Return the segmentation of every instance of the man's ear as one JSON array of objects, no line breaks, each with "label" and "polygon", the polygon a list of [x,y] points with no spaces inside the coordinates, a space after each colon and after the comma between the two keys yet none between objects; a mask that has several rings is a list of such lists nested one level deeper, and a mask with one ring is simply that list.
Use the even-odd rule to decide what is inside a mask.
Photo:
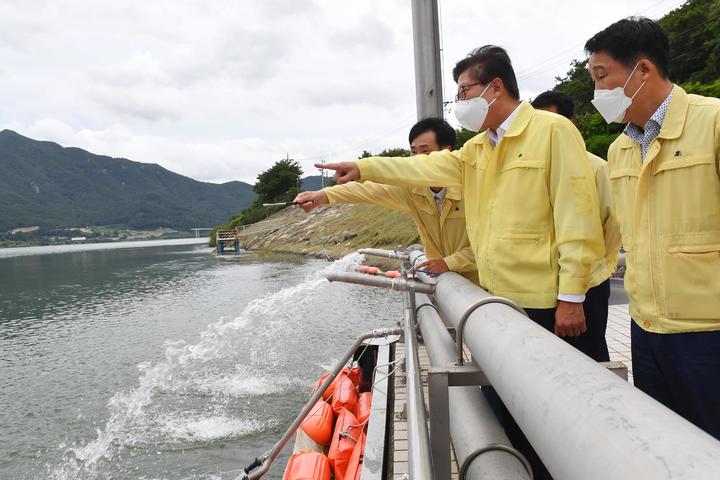
[{"label": "man's ear", "polygon": [[497,77],[492,80],[490,84],[492,89],[496,96],[499,96],[505,88],[503,80],[498,77]]},{"label": "man's ear", "polygon": [[657,75],[657,68],[652,62],[647,59],[641,59],[638,63],[637,69],[640,73],[642,81],[647,81],[648,77],[654,74]]}]

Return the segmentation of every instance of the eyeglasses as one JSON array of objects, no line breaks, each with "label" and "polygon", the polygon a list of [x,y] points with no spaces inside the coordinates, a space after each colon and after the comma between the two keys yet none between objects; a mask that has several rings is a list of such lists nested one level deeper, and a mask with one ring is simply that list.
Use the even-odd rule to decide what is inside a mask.
[{"label": "eyeglasses", "polygon": [[458,89],[458,92],[455,97],[455,101],[465,100],[467,92],[473,87],[478,85],[482,85],[482,83],[480,82],[476,82],[474,83],[466,84],[462,86]]}]

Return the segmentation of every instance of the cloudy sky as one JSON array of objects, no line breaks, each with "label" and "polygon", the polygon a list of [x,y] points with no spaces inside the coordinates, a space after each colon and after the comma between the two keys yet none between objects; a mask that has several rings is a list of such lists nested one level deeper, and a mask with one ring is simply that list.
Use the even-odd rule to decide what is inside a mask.
[{"label": "cloudy sky", "polygon": [[[0,0],[0,129],[9,128],[29,137],[81,147],[96,153],[154,163],[199,180],[214,182],[241,180],[253,183],[257,174],[288,154],[301,162],[307,174],[315,174],[311,164],[321,158],[334,161],[355,159],[362,150],[378,151],[386,147],[406,146],[408,129],[416,120],[410,0]],[[524,99],[552,87],[556,76],[566,73],[573,58],[585,58],[581,48],[587,38],[617,19],[637,13],[656,19],[685,2],[678,0],[510,0],[503,2],[456,0],[440,0],[445,98],[450,100],[456,91],[450,74],[454,63],[474,47],[492,43],[506,47],[512,57]]]}]

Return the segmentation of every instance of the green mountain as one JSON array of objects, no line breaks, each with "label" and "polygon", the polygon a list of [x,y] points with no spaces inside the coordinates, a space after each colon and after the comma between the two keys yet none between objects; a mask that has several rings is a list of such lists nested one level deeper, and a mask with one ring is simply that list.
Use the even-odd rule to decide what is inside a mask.
[{"label": "green mountain", "polygon": [[0,233],[13,228],[36,225],[45,228],[93,225],[123,225],[133,228],[148,228],[163,227],[179,229],[210,226],[222,223],[228,216],[249,206],[256,197],[251,185],[236,181],[219,184],[205,183],[171,172],[156,164],[139,163],[125,159],[96,155],[78,148],[65,148],[55,143],[30,139],[10,130],[2,130],[0,136]]}]

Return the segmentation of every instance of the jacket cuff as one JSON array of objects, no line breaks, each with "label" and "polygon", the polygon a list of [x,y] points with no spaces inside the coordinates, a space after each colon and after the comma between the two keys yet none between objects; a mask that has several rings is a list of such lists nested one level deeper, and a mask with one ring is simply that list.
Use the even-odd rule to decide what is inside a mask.
[{"label": "jacket cuff", "polygon": [[561,295],[580,295],[584,296],[588,289],[589,278],[566,277],[561,275],[559,278],[558,292],[562,292]]},{"label": "jacket cuff", "polygon": [[356,160],[356,164],[360,171],[360,177],[357,181],[364,181],[373,179],[374,172],[372,164],[373,162],[368,157],[363,159]]}]

